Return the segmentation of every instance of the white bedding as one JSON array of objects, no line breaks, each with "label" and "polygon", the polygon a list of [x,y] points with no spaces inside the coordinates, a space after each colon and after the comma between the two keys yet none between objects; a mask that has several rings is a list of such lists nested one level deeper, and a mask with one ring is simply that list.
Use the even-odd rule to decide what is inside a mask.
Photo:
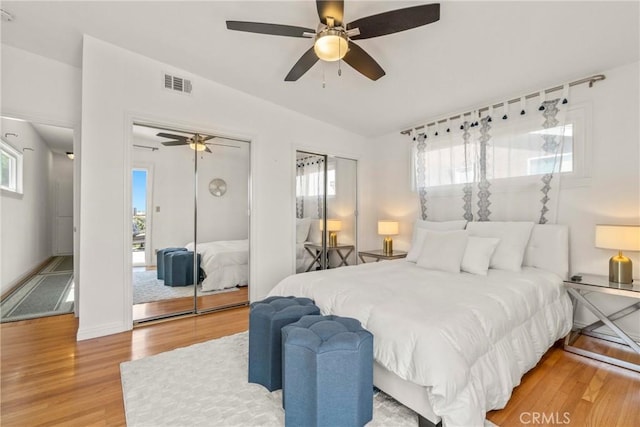
[{"label": "white bedding", "polygon": [[560,277],[553,273],[527,266],[519,273],[491,269],[486,277],[465,273],[457,274],[423,269],[404,260],[396,260],[295,275],[285,279],[272,290],[270,295],[292,295],[312,298],[324,314],[333,314],[357,318],[374,336],[374,357],[377,362],[401,378],[425,387],[435,414],[441,416],[445,426],[482,426],[487,410],[503,408],[524,373],[531,369],[554,342],[570,331],[572,307]]},{"label": "white bedding", "polygon": [[[246,240],[218,241],[199,243],[197,245],[197,251],[201,256],[200,266],[206,275],[202,283],[202,292],[218,290],[238,286],[236,285],[244,286],[248,284],[248,260],[249,242]],[[193,241],[184,246],[190,251],[193,251]]]}]

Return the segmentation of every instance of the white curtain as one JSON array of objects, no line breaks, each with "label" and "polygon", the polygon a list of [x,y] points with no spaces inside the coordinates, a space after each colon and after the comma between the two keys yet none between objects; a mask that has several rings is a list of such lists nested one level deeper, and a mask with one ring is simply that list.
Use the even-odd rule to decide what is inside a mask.
[{"label": "white curtain", "polygon": [[485,113],[481,118],[474,112],[465,114],[441,132],[434,126],[429,126],[414,135],[414,167],[415,185],[419,195],[422,219],[427,219],[428,204],[427,193],[437,187],[448,187],[462,193],[461,216],[469,221],[490,221],[492,186],[498,181],[521,179],[528,176],[539,176],[541,181],[541,191],[539,223],[544,223],[556,220],[560,172],[571,172],[573,163],[572,146],[572,124],[566,122],[564,103],[557,99],[536,103],[523,101],[517,114],[509,114],[507,107],[502,114],[497,115]]}]

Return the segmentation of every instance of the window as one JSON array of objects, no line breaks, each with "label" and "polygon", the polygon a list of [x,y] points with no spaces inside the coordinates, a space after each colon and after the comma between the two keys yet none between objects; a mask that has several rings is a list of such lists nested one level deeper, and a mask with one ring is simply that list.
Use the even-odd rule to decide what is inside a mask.
[{"label": "window", "polygon": [[[564,122],[546,130],[542,126],[542,118],[537,114],[525,119],[518,117],[510,123],[495,119],[491,124],[490,135],[486,156],[487,162],[487,176],[493,184],[498,184],[502,181],[525,180],[529,177],[535,177],[560,170],[562,174],[575,175],[585,172],[580,168],[584,161],[585,146],[584,125],[584,109],[575,109],[567,112]],[[462,131],[457,131],[450,135],[435,137],[430,136],[426,141],[425,160],[425,186],[430,188],[452,186],[477,181],[479,174],[476,163],[468,159],[479,159],[478,128],[470,130],[471,135],[465,162],[465,149]],[[557,160],[555,154],[546,152],[542,149],[543,135],[554,135],[556,143],[561,143],[562,156]],[[418,186],[416,171],[418,164],[415,143],[412,152],[412,179],[414,191]]]},{"label": "window", "polygon": [[0,187],[4,190],[16,193],[22,193],[22,169],[23,157],[22,153],[14,148],[3,140],[0,140],[0,177],[1,175]]}]

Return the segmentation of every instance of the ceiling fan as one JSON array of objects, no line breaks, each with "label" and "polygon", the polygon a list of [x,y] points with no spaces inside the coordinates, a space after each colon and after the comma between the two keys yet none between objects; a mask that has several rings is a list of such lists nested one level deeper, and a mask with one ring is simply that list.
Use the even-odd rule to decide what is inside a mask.
[{"label": "ceiling fan", "polygon": [[344,1],[327,1],[317,0],[316,4],[320,22],[316,30],[302,27],[256,22],[226,21],[227,28],[231,30],[292,37],[315,38],[314,45],[306,51],[293,67],[285,78],[285,81],[296,81],[303,75],[320,59],[331,62],[342,59],[359,72],[374,81],[385,75],[384,71],[376,61],[353,41],[382,36],[418,27],[438,21],[440,17],[440,4],[435,3],[394,10],[362,18],[345,24],[343,20]]},{"label": "ceiling fan", "polygon": [[224,144],[217,142],[205,142],[215,138],[234,140],[232,138],[228,138],[208,135],[203,135],[197,133],[190,137],[186,136],[161,132],[156,134],[158,137],[171,139],[173,140],[161,142],[162,145],[169,146],[174,146],[187,145],[192,149],[196,151],[204,151],[210,153],[212,152],[209,147],[214,145],[235,148],[241,148],[237,146]]}]

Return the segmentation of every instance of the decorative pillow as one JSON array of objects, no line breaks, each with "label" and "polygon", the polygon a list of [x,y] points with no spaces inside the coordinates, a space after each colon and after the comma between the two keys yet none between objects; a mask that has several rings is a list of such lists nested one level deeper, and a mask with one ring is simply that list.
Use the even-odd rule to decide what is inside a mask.
[{"label": "decorative pillow", "polygon": [[482,275],[486,275],[489,267],[491,258],[500,240],[499,238],[488,238],[469,236],[466,249],[465,250],[461,265],[461,270],[474,274]]},{"label": "decorative pillow", "polygon": [[425,237],[424,230],[441,231],[446,231],[463,230],[467,222],[466,220],[459,220],[439,222],[420,220],[416,220],[414,224],[412,244],[405,260],[412,262],[416,262],[421,252]]},{"label": "decorative pillow", "polygon": [[310,227],[311,223],[311,218],[296,218],[296,243],[302,243],[306,241],[309,234]]},{"label": "decorative pillow", "polygon": [[421,252],[416,263],[419,267],[456,273],[459,273],[461,264],[467,245],[468,236],[466,230],[452,231],[438,231],[424,230],[425,236]]},{"label": "decorative pillow", "polygon": [[470,236],[499,238],[500,240],[491,258],[490,264],[490,268],[519,272],[522,266],[524,254],[534,223],[532,222],[471,222],[466,226]]}]

